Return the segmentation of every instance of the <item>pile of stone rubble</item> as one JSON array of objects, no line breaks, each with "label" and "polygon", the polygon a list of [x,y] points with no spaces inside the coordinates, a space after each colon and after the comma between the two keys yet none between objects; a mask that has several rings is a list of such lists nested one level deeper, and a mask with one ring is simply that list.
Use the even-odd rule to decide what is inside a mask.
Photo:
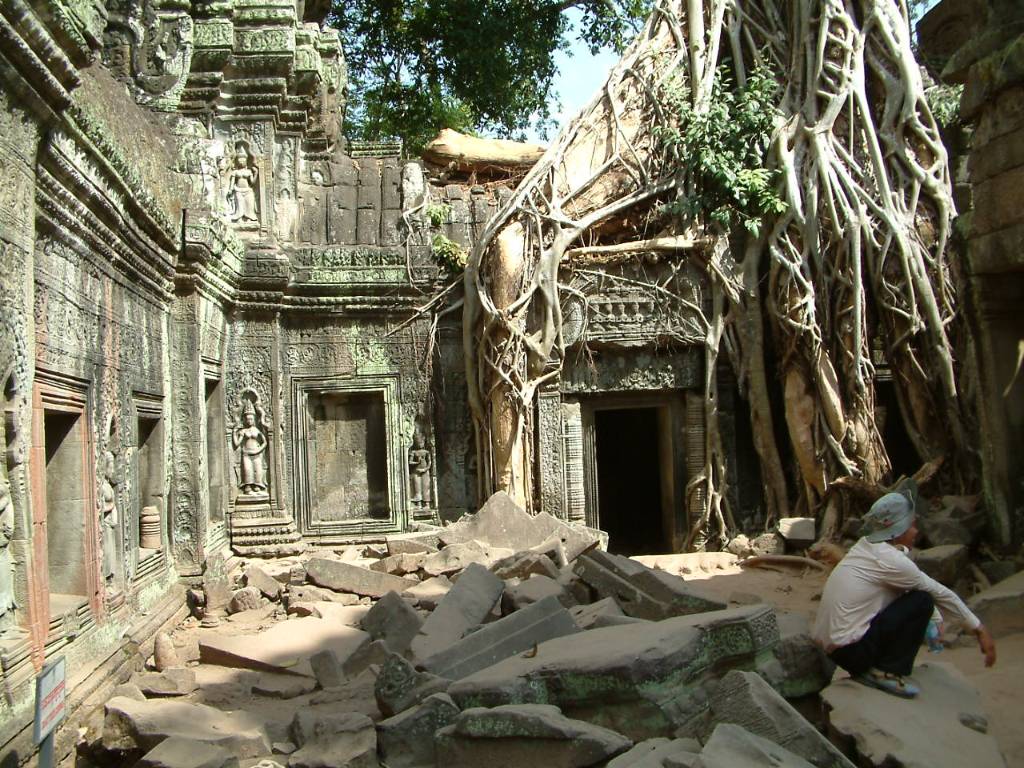
[{"label": "pile of stone rubble", "polygon": [[[805,703],[829,685],[834,669],[809,638],[805,619],[759,604],[730,609],[683,578],[604,551],[602,533],[544,515],[530,516],[498,493],[475,515],[447,528],[393,537],[384,544],[243,565],[236,585],[227,575],[211,570],[202,591],[193,595],[199,626],[159,637],[149,666],[116,690],[80,744],[80,756],[95,764],[174,768],[221,768],[225,766],[497,768],[542,765],[546,768],[601,766],[740,768],[747,766],[851,766],[850,756],[864,765],[952,765],[916,760],[911,744],[897,760],[891,748],[864,741],[849,712],[882,712],[873,703],[886,695],[842,681],[827,688],[824,700],[833,713],[830,741],[786,699]],[[976,701],[952,671],[935,665],[930,673],[945,692],[941,722],[930,722],[927,731],[968,746],[974,767],[1003,765]],[[897,707],[922,704],[891,700],[873,733],[885,733],[885,721],[902,717]]]}]

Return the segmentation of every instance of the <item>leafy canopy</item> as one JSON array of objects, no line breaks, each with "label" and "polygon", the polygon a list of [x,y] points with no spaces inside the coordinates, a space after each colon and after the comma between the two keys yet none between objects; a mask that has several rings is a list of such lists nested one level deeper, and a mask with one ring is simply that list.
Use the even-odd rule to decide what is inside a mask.
[{"label": "leafy canopy", "polygon": [[551,126],[550,107],[555,70],[554,53],[569,48],[572,27],[565,12],[572,8],[579,9],[578,36],[594,52],[607,46],[620,51],[648,13],[651,0],[336,0],[328,23],[339,30],[349,71],[349,95],[346,131],[350,138],[372,140],[397,136],[415,153],[444,127],[467,132],[485,131],[518,138],[533,123],[543,130]]}]

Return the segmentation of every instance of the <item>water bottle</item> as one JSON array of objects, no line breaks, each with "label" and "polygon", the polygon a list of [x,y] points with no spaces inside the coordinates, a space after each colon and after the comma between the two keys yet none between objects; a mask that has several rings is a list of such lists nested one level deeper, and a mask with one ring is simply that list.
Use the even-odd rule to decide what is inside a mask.
[{"label": "water bottle", "polygon": [[938,622],[933,618],[929,623],[926,632],[926,641],[928,646],[929,652],[936,653],[941,652],[944,648],[941,638]]}]

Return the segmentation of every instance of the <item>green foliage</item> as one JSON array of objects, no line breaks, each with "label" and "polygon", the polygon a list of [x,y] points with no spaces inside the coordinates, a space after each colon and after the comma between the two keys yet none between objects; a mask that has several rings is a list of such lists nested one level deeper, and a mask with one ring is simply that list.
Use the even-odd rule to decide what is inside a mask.
[{"label": "green foliage", "polygon": [[451,274],[457,274],[463,271],[467,263],[468,255],[462,246],[439,233],[433,237],[431,252],[436,262]]},{"label": "green foliage", "polygon": [[567,48],[570,25],[564,13],[570,7],[580,8],[579,37],[594,50],[607,46],[621,48],[648,12],[651,0],[362,0],[336,0],[328,22],[340,30],[350,81],[346,133],[353,139],[375,140],[395,136],[401,137],[411,152],[416,153],[445,126],[465,132],[488,131],[505,136],[520,136],[529,125],[550,126],[555,51]]},{"label": "green foliage", "polygon": [[443,203],[434,203],[427,205],[425,211],[425,216],[427,220],[432,228],[439,228],[448,220],[450,213],[450,205]]},{"label": "green foliage", "polygon": [[960,101],[963,91],[963,85],[955,85],[933,84],[925,89],[925,95],[933,116],[940,127],[947,128],[960,122]]},{"label": "green foliage", "polygon": [[664,212],[688,223],[695,221],[727,228],[738,222],[756,236],[763,218],[785,212],[786,204],[775,191],[777,173],[765,168],[765,156],[780,112],[775,105],[778,86],[766,69],[756,69],[750,74],[744,88],[734,87],[728,70],[720,68],[709,103],[705,110],[695,111],[692,106],[689,85],[677,79],[670,82],[663,93],[664,106],[672,118],[670,123],[655,127],[655,133],[674,164],[682,168],[693,182],[692,195],[682,189],[679,198],[665,206]]}]

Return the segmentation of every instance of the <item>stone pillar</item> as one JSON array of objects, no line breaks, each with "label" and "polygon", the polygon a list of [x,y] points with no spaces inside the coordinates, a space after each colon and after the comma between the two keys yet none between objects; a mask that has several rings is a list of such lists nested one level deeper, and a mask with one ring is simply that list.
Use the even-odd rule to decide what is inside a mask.
[{"label": "stone pillar", "polygon": [[538,394],[536,430],[538,437],[537,459],[539,504],[539,511],[544,511],[556,517],[567,519],[568,510],[565,505],[564,450],[562,435],[562,411],[558,380],[547,386]]},{"label": "stone pillar", "polygon": [[563,403],[561,407],[564,439],[565,473],[565,508],[567,520],[586,523],[593,525],[596,521],[588,521],[586,511],[586,490],[585,486],[583,432],[581,406],[577,401],[573,403]]}]

